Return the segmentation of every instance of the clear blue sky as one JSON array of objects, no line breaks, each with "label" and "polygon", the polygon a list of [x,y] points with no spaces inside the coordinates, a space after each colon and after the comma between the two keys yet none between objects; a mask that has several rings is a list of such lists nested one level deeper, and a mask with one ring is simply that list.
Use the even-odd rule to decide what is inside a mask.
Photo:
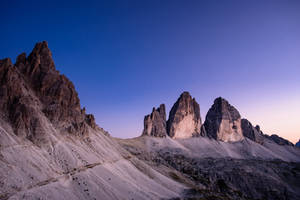
[{"label": "clear blue sky", "polygon": [[254,124],[258,123],[267,134],[276,133],[295,142],[300,136],[300,1],[278,0],[245,0],[227,1],[219,0],[195,1],[157,0],[84,1],[24,1],[2,0],[0,15],[0,58],[10,57],[14,60],[20,52],[30,52],[36,42],[46,40],[53,54],[56,68],[72,80],[79,94],[82,106],[86,107],[87,111],[94,114],[99,125],[117,137],[133,137],[141,134],[143,127],[143,117],[150,112],[153,107],[165,102],[168,112],[182,91],[189,91],[199,103],[203,122],[207,111],[216,97],[223,96],[239,110],[242,116],[247,118]]}]

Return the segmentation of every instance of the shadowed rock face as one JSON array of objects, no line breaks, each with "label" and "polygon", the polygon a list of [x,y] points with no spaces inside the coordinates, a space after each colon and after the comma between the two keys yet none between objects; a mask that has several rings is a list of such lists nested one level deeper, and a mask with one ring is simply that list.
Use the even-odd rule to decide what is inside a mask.
[{"label": "shadowed rock face", "polygon": [[188,92],[183,92],[172,108],[169,115],[169,119],[167,123],[167,131],[169,136],[173,138],[188,138],[193,136],[197,136],[201,135],[201,125],[200,109],[199,105],[194,98],[192,98]]},{"label": "shadowed rock face", "polygon": [[243,136],[248,138],[258,143],[262,144],[264,139],[263,133],[261,131],[259,126],[253,127],[251,123],[246,119],[242,119],[241,121],[241,125],[243,134]]},{"label": "shadowed rock face", "polygon": [[285,145],[294,146],[291,142],[283,138],[278,136],[279,135],[274,135],[274,134],[270,136],[265,134],[261,131],[259,126],[257,124],[254,128],[252,125],[247,119],[242,119],[241,123],[242,125],[242,130],[244,137],[246,137],[257,143],[262,144],[267,140],[274,142],[279,145]]},{"label": "shadowed rock face", "polygon": [[207,113],[204,125],[206,132],[208,136],[221,141],[230,142],[239,141],[243,139],[244,138],[242,133],[241,122],[241,117],[238,111],[232,106],[224,99],[220,97],[216,99],[215,99],[214,103]]},{"label": "shadowed rock face", "polygon": [[283,138],[278,136],[279,135],[273,134],[270,136],[268,135],[264,135],[265,138],[266,136],[266,138],[271,140],[276,143],[280,145],[285,145],[294,146],[293,143],[292,143],[289,141]]},{"label": "shadowed rock face", "polygon": [[87,134],[87,125],[93,128],[97,127],[93,116],[85,114],[85,109],[80,109],[80,102],[76,91],[73,84],[65,76],[60,74],[55,68],[51,53],[46,42],[42,42],[36,44],[32,52],[27,58],[25,52],[17,57],[16,65],[13,65],[9,59],[0,60],[0,80],[1,84],[0,89],[0,106],[5,118],[12,124],[16,134],[24,136],[30,139],[35,135],[44,134],[41,118],[45,117],[49,119],[55,127],[67,132],[82,135]]},{"label": "shadowed rock face", "polygon": [[144,119],[144,128],[143,135],[145,135],[157,137],[166,137],[167,134],[166,129],[166,118],[165,105],[163,104],[162,103],[158,109],[153,108],[152,112],[150,115],[146,115]]},{"label": "shadowed rock face", "polygon": [[22,138],[27,138],[33,141],[38,138],[45,133],[45,127],[41,125],[43,124],[40,110],[41,106],[38,99],[37,99],[24,80],[22,75],[16,67],[12,64],[10,59],[0,60],[0,112],[3,119],[11,124],[15,134]]}]

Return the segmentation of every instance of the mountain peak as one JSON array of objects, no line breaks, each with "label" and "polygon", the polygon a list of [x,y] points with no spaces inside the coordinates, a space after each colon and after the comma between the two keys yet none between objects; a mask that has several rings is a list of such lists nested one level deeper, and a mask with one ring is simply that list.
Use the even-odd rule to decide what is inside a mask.
[{"label": "mountain peak", "polygon": [[7,66],[11,66],[12,64],[12,63],[10,58],[3,58],[5,59],[1,59],[0,62],[0,66],[4,66],[3,67]]},{"label": "mountain peak", "polygon": [[212,138],[227,142],[228,141],[232,141],[232,142],[241,140],[244,138],[243,135],[241,127],[241,117],[237,109],[230,105],[228,101],[221,97],[219,97],[214,100],[214,103],[207,113],[204,125],[206,131],[208,136],[212,137]]},{"label": "mountain peak", "polygon": [[6,117],[13,126],[17,135],[21,134],[27,137],[46,134],[43,128],[44,117],[48,118],[54,127],[60,130],[79,135],[86,135],[88,132],[88,126],[96,128],[94,117],[85,113],[80,106],[80,100],[73,84],[66,76],[62,75],[56,70],[50,49],[49,50],[47,42],[43,42],[37,43],[28,57],[23,53],[18,56],[14,67],[10,59],[5,59],[0,61],[0,81],[3,83],[0,88],[0,92],[3,96],[0,102],[0,107],[7,115]]},{"label": "mountain peak", "polygon": [[143,135],[145,135],[157,137],[166,137],[167,134],[166,129],[166,115],[165,106],[166,105],[162,104],[157,109],[154,107],[151,114],[145,116],[144,121],[144,126]]},{"label": "mountain peak", "polygon": [[193,99],[189,93],[189,92],[184,91],[180,96],[175,103],[172,108],[169,115],[169,119],[167,123],[167,131],[170,137],[175,138],[186,138],[194,136],[197,136],[201,134],[201,126],[200,107],[198,103],[196,101],[194,97]]},{"label": "mountain peak", "polygon": [[180,98],[189,97],[191,97],[190,93],[187,91],[185,91],[181,93]]},{"label": "mountain peak", "polygon": [[28,57],[27,58],[25,53],[20,54],[17,58],[16,64],[16,66],[20,71],[31,79],[38,79],[41,74],[47,73],[50,71],[56,72],[54,62],[52,58],[52,54],[50,50],[46,41],[42,41],[44,42],[37,42],[32,51]]}]

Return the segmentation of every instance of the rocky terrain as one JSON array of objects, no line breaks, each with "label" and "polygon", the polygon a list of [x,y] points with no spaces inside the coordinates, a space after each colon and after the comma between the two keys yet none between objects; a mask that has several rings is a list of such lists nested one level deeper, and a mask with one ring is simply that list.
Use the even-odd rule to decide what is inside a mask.
[{"label": "rocky terrain", "polygon": [[112,138],[107,132],[96,124],[93,115],[87,114],[82,107],[73,83],[68,78],[57,71],[46,41],[36,44],[29,56],[23,53],[18,56],[15,65],[7,58],[0,61],[0,199],[140,199],[283,199],[300,199],[300,148],[296,148],[292,143],[276,135],[265,135],[256,124],[255,128],[247,119],[243,119],[237,109],[230,105],[228,101],[220,97],[216,99],[207,114],[203,125],[200,114],[200,107],[196,100],[187,92],[182,93],[171,109],[167,120],[165,104],[161,104],[158,108],[153,108],[151,113],[144,118],[144,129],[140,137],[129,139]]},{"label": "rocky terrain", "polygon": [[96,125],[93,116],[85,113],[85,109],[81,108],[79,98],[72,82],[58,72],[55,68],[51,53],[46,42],[36,44],[30,55],[26,57],[24,53],[19,56],[13,65],[10,59],[4,59],[0,61],[0,181],[0,199],[141,199],[167,199],[179,196],[186,186],[168,177],[164,176],[142,162],[120,146],[106,131]]}]

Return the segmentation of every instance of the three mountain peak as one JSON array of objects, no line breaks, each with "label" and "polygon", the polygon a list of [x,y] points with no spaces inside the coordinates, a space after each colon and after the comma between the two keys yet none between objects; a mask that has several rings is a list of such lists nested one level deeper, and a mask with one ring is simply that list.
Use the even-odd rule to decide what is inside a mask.
[{"label": "three mountain peak", "polygon": [[[86,135],[89,128],[99,128],[96,124],[93,115],[87,115],[84,108],[81,108],[79,98],[72,82],[66,77],[58,72],[55,67],[51,52],[46,41],[44,41],[36,44],[29,56],[23,53],[18,56],[14,65],[9,58],[0,60],[0,102],[0,109],[6,113],[4,117],[12,126],[16,135],[28,138],[33,141],[44,137],[49,130],[45,130],[44,121],[48,120],[60,130],[78,135]],[[213,105],[209,110],[203,124],[200,115],[200,107],[196,100],[187,92],[183,92],[170,110],[168,121],[166,118],[166,109],[164,104],[161,104],[158,109],[154,108],[150,115],[145,116],[144,123],[144,130],[142,135],[147,135],[157,137],[166,137],[167,135],[172,138],[208,137],[227,142],[242,141],[245,137],[262,144],[266,138],[279,144],[292,145],[290,142],[276,135],[268,136],[263,134],[258,127],[253,127],[251,123],[246,119],[242,119],[238,111],[224,99],[221,97],[216,98]]]},{"label": "three mountain peak", "polygon": [[169,114],[169,119],[166,121],[166,114],[165,105],[162,103],[158,109],[153,108],[152,114],[145,116],[144,123],[144,130],[142,135],[157,137],[166,137],[168,136],[174,139],[182,139],[194,137],[206,137],[225,142],[233,142],[240,141],[247,138],[262,145],[267,140],[272,141],[280,145],[293,145],[292,143],[276,135],[271,135],[271,136],[263,134],[258,125],[254,127],[247,119],[242,119],[240,114],[237,109],[233,106],[225,99],[221,97],[216,98],[213,104],[206,115],[203,125],[200,114],[200,107],[196,100],[189,93],[185,91],[180,96],[172,107]]},{"label": "three mountain peak", "polygon": [[[188,138],[192,137],[205,136],[224,141],[238,141],[244,138],[241,129],[241,118],[239,112],[232,106],[225,99],[221,97],[216,98],[213,105],[208,112],[204,124],[202,124],[200,113],[200,107],[196,100],[190,94],[190,93],[186,91],[182,93],[173,106],[170,111],[168,120],[166,120],[166,114],[164,103],[158,109],[154,109],[150,115],[145,116],[143,136],[144,135],[159,137],[166,137],[167,135],[172,138]],[[164,113],[161,116],[160,113]]]}]

